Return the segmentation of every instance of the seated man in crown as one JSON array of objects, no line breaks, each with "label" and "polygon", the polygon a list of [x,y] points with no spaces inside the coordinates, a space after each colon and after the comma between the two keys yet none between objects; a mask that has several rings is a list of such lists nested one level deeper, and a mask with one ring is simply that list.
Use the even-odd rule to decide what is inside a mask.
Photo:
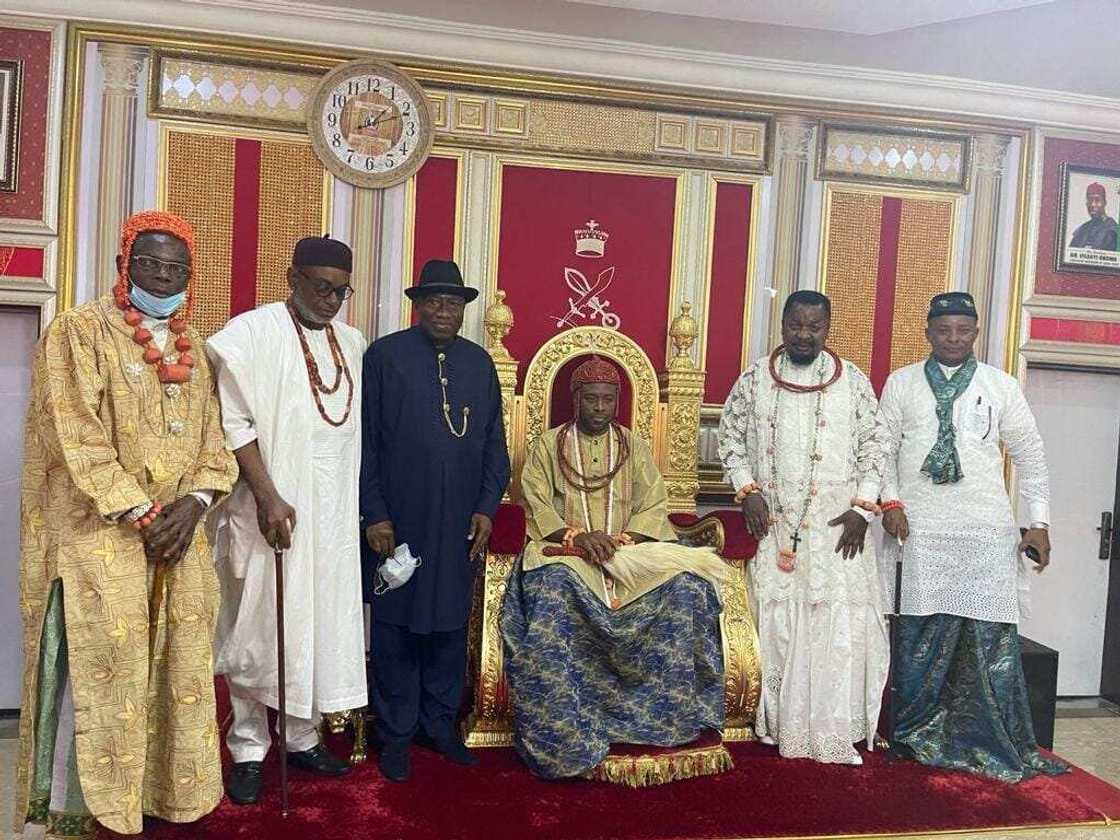
[{"label": "seated man in crown", "polygon": [[[721,585],[736,573],[710,549],[678,546],[667,516],[665,487],[646,441],[615,422],[621,380],[615,365],[595,357],[577,367],[571,379],[576,419],[543,434],[528,454],[521,478],[530,542],[509,582],[500,620],[513,712],[516,750],[534,773],[550,779],[588,774],[606,757],[613,743],[668,747],[689,744],[705,733],[722,728],[724,716],[723,665],[719,624]],[[721,766],[672,775],[672,779],[729,768]]]}]

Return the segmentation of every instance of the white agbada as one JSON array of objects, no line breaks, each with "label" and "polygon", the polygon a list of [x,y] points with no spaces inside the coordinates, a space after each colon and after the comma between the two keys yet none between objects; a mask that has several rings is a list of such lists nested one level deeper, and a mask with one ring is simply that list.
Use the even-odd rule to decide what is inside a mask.
[{"label": "white agbada", "polygon": [[886,452],[881,498],[903,500],[910,529],[904,552],[901,612],[911,615],[949,614],[986,621],[1018,623],[1021,608],[1025,615],[1029,590],[1028,563],[1018,556],[1019,533],[1004,482],[1003,444],[1016,467],[1021,494],[1028,507],[1028,522],[1049,523],[1049,486],[1043,443],[1032,413],[1017,381],[1007,373],[979,362],[970,384],[953,405],[956,445],[964,477],[957,483],[937,485],[920,470],[937,437],[936,401],[920,362],[901,369],[889,376],[880,405],[878,423]]},{"label": "white agbada", "polygon": [[[779,390],[770,374],[768,358],[761,359],[738,379],[725,405],[719,431],[719,453],[729,480],[736,489],[756,481],[762,487],[773,517],[777,518],[778,498],[786,507],[788,520],[795,526],[806,498],[814,435],[819,432],[816,488],[802,527],[793,572],[778,569],[779,547],[792,548],[792,534],[783,525],[773,525],[750,565],[764,679],[755,730],[765,742],[778,744],[781,756],[833,763],[861,764],[853,744],[865,740],[872,746],[890,657],[884,605],[870,532],[860,555],[848,561],[834,550],[843,528],[826,524],[850,508],[853,498],[876,500],[880,481],[881,453],[875,433],[875,397],[868,378],[853,364],[845,361],[840,379],[824,391],[820,408],[824,425],[817,429],[817,393],[799,394]],[[824,354],[804,368],[787,362],[779,373],[784,380],[806,385],[829,380],[836,367],[831,358]],[[777,449],[771,457],[771,419],[777,399]],[[773,484],[773,465],[780,478],[780,487]]]},{"label": "white agbada", "polygon": [[[347,423],[337,428],[325,422],[316,408],[298,335],[284,303],[273,303],[234,318],[207,342],[207,350],[216,371],[227,445],[235,450],[256,439],[266,468],[280,495],[297,511],[291,549],[285,555],[286,700],[289,715],[310,720],[313,714],[360,708],[367,702],[359,554],[358,475],[361,454],[360,419],[361,371],[365,340],[359,331],[339,321],[332,323],[354,383],[353,404]],[[277,707],[274,555],[258,529],[254,496],[243,479],[238,481],[219,518],[215,554],[223,595],[216,640],[216,672],[224,674],[234,694]],[[324,383],[332,384],[335,369],[324,330],[304,330]],[[322,397],[328,417],[342,418],[348,389],[344,378],[335,394]]]}]

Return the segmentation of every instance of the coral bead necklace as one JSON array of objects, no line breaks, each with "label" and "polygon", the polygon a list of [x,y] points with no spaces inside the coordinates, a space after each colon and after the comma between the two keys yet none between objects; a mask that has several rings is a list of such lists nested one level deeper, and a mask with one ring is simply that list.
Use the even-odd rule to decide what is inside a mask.
[{"label": "coral bead necklace", "polygon": [[123,313],[126,324],[133,328],[133,341],[144,349],[143,358],[146,363],[155,366],[159,381],[165,383],[184,383],[191,379],[194,360],[191,354],[192,342],[186,334],[188,327],[187,321],[180,317],[172,317],[168,324],[168,328],[172,334],[176,336],[174,346],[179,355],[176,363],[170,363],[165,360],[163,351],[152,343],[153,337],[152,332],[142,326],[144,315],[133,306],[125,293],[116,295],[116,305]]}]

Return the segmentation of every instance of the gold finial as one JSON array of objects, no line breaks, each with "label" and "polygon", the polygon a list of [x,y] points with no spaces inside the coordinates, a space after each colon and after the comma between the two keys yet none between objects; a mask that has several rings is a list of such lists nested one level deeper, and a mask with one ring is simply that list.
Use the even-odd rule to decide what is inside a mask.
[{"label": "gold finial", "polygon": [[496,301],[487,308],[484,315],[484,326],[489,337],[488,349],[493,359],[508,360],[512,358],[503,341],[513,327],[514,321],[512,309],[504,302],[506,295],[505,291],[498,289],[496,293]]},{"label": "gold finial", "polygon": [[689,355],[690,350],[698,335],[698,327],[696,321],[690,316],[691,304],[688,300],[681,303],[681,311],[672,321],[669,332],[675,352],[669,366],[673,369],[693,369],[694,365]]}]

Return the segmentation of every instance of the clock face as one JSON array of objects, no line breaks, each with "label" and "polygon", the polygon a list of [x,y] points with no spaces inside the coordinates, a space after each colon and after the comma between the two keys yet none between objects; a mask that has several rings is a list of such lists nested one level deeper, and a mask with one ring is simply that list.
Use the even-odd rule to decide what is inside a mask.
[{"label": "clock face", "polygon": [[326,168],[339,178],[362,187],[386,187],[402,181],[413,175],[426,158],[432,143],[430,119],[422,90],[412,79],[392,66],[381,62],[357,61],[343,65],[325,76],[308,116],[308,128],[316,151]]}]

